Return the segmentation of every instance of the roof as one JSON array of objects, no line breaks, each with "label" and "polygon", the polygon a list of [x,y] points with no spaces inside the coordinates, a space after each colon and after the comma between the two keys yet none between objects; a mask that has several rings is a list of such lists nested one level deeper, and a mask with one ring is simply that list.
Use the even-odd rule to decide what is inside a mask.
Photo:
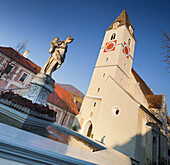
[{"label": "roof", "polygon": [[157,109],[161,108],[162,99],[162,95],[147,95],[144,97],[146,97],[148,104],[149,102],[149,107],[154,108],[159,108]]},{"label": "roof", "polygon": [[139,84],[139,86],[143,93],[148,103],[150,108],[159,108],[157,109],[161,108],[162,99],[162,95],[155,95],[153,92],[144,81],[136,72],[132,67],[132,73],[134,76],[136,80]]},{"label": "roof", "polygon": [[154,95],[154,93],[152,91],[143,80],[136,72],[132,67],[132,73],[134,76],[137,82],[138,82],[141,89],[145,96],[146,95]]},{"label": "roof", "polygon": [[65,109],[66,111],[68,107],[68,111],[76,115],[79,113],[75,103],[74,102],[73,98],[70,92],[67,91],[55,84],[54,83],[55,89],[53,92],[53,93],[50,94],[47,100],[48,101],[51,103],[55,104],[56,106],[60,106],[58,107]]},{"label": "roof", "polygon": [[41,68],[42,67],[40,67],[28,59],[24,57],[23,56],[23,55],[17,52],[17,51],[10,47],[0,47],[0,52],[4,54],[14,61],[15,61],[26,68],[35,73],[36,73],[40,72]]},{"label": "roof", "polygon": [[[126,25],[128,28],[130,26],[134,29],[131,23],[130,22],[129,16],[128,15],[125,9],[122,11],[122,12],[111,25],[107,30],[113,29],[113,25],[117,22],[121,23],[119,25],[119,26]],[[134,34],[134,32],[132,35],[134,38],[135,40]]]}]

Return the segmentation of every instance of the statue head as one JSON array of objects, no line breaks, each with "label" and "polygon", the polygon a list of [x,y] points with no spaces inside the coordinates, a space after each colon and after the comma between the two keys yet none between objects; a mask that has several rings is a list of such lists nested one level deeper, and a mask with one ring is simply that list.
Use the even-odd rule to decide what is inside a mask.
[{"label": "statue head", "polygon": [[65,43],[70,43],[75,39],[73,38],[69,35],[65,41]]}]

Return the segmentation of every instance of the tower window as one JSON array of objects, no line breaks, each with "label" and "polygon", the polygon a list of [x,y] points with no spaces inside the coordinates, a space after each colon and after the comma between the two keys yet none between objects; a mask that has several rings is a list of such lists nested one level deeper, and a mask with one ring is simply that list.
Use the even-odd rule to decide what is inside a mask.
[{"label": "tower window", "polygon": [[106,61],[108,61],[108,58],[106,58]]},{"label": "tower window", "polygon": [[96,106],[96,102],[94,102],[94,108]]},{"label": "tower window", "polygon": [[98,93],[100,90],[100,88],[98,88],[97,91]]},{"label": "tower window", "polygon": [[103,75],[103,79],[105,76],[105,72]]},{"label": "tower window", "polygon": [[116,34],[114,32],[111,37],[111,40],[114,40],[116,38]]},{"label": "tower window", "polygon": [[129,37],[128,42],[129,47],[130,46],[131,40]]}]

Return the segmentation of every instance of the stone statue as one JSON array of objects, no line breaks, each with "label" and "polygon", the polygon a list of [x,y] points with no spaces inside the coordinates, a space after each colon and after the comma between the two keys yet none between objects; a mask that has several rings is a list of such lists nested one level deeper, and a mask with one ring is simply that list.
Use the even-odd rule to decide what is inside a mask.
[{"label": "stone statue", "polygon": [[51,48],[50,47],[49,52],[51,55],[50,57],[43,67],[40,72],[41,73],[51,76],[52,72],[53,72],[59,68],[60,68],[61,64],[64,62],[66,53],[67,52],[67,48],[68,48],[67,44],[72,42],[74,39],[70,37],[69,35],[65,41],[59,41],[59,37],[54,38],[51,42],[51,44],[50,42]]}]

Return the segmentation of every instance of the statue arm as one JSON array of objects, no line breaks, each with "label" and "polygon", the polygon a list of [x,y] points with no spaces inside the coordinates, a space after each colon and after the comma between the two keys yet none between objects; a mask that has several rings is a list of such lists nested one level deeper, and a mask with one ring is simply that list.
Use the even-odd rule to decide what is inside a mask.
[{"label": "statue arm", "polygon": [[50,54],[54,51],[55,47],[59,46],[58,45],[57,43],[59,39],[59,37],[57,37],[53,39],[50,44],[51,45],[51,49],[50,47],[49,52]]}]

